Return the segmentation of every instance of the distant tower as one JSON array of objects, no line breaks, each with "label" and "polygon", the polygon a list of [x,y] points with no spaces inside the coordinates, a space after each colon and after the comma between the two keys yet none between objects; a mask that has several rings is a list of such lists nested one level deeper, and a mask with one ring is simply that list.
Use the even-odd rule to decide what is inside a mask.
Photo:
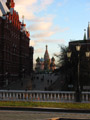
[{"label": "distant tower", "polygon": [[12,8],[16,7],[15,6],[14,0],[7,0],[6,4],[9,9]]},{"label": "distant tower", "polygon": [[49,57],[48,50],[48,46],[46,44],[46,50],[44,56],[45,61],[47,59],[51,59]]},{"label": "distant tower", "polygon": [[24,16],[22,16],[22,20],[21,29],[22,32],[26,32],[26,24],[24,24]]},{"label": "distant tower", "polygon": [[86,39],[90,40],[90,22],[88,22],[87,34],[87,36],[88,38]]},{"label": "distant tower", "polygon": [[84,40],[86,40],[87,39],[86,34],[86,29],[84,29]]},{"label": "distant tower", "polygon": [[44,68],[45,70],[49,70],[50,68],[50,60],[48,50],[48,46],[46,44],[46,50],[44,56]]}]

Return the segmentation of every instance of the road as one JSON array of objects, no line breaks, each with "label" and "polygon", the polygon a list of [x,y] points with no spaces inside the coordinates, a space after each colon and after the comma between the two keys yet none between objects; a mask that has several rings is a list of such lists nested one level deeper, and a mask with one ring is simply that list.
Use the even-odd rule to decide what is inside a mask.
[{"label": "road", "polygon": [[90,120],[90,114],[85,113],[81,114],[83,113],[61,113],[57,112],[59,113],[55,112],[39,112],[25,111],[8,111],[4,110],[6,111],[0,111],[0,120],[48,120],[52,118],[65,118],[80,119],[89,119]]}]

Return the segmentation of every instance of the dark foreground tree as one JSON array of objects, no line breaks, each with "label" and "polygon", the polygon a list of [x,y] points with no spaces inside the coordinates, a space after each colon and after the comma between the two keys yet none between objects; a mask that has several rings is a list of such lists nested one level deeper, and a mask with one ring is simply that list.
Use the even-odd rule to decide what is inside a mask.
[{"label": "dark foreground tree", "polygon": [[67,55],[68,47],[66,46],[60,46],[59,44],[60,49],[60,53],[59,54],[55,54],[55,56],[56,56],[58,60],[57,67],[59,67],[59,68],[66,65],[67,61]]},{"label": "dark foreground tree", "polygon": [[[60,54],[57,55],[56,53],[55,56],[56,56],[58,60],[58,64],[57,65],[59,69],[60,73],[60,76],[64,76],[64,77],[60,79],[64,80],[65,85],[66,85],[66,89],[65,90],[65,86],[62,87],[62,89],[63,87],[65,91],[69,87],[67,86],[70,86],[70,88],[73,84],[73,89],[71,90],[76,90],[77,88],[78,72],[78,53],[75,49],[75,47],[74,45],[71,49],[72,54],[70,59],[67,58],[67,52],[69,48],[66,46],[60,46]],[[86,86],[89,86],[90,88],[90,58],[87,59],[85,55],[85,51],[87,51],[82,49],[81,50],[79,53],[79,62],[80,60],[79,69],[79,81],[81,89],[81,90],[85,90],[86,89],[82,89]]]},{"label": "dark foreground tree", "polygon": [[[60,46],[59,44],[60,49],[60,53],[57,55],[56,53],[55,56],[57,57],[58,61],[57,66],[60,73],[61,78],[60,76],[61,80],[60,81],[64,83],[62,86],[62,90],[69,90],[68,85],[70,85],[74,84],[74,80],[73,82],[74,79],[72,78],[73,74],[73,70],[72,63],[70,60],[70,59],[67,58],[67,53],[69,49],[69,47],[67,46]],[[71,87],[70,89],[72,89]],[[61,88],[60,89],[61,91]]]}]

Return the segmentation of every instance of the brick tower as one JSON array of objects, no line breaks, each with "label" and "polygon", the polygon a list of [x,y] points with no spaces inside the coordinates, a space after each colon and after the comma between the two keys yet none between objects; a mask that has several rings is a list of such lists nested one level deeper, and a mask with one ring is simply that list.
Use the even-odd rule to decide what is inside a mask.
[{"label": "brick tower", "polygon": [[9,9],[12,8],[16,7],[15,6],[14,0],[7,0],[6,4]]}]

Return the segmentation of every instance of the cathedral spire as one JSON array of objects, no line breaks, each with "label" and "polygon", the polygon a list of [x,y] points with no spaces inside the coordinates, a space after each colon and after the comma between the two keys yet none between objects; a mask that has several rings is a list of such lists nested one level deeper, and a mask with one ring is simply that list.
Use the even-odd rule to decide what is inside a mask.
[{"label": "cathedral spire", "polygon": [[47,44],[46,46],[46,50],[44,55],[44,59],[49,59],[48,48]]},{"label": "cathedral spire", "polygon": [[48,50],[48,46],[46,44],[46,48],[44,56],[44,68],[45,70],[49,70],[50,68],[50,60]]},{"label": "cathedral spire", "polygon": [[84,40],[88,39],[86,37],[86,29],[84,29]]},{"label": "cathedral spire", "polygon": [[90,22],[88,22],[87,34],[88,39],[90,39]]},{"label": "cathedral spire", "polygon": [[12,8],[16,7],[15,6],[14,0],[7,0],[6,4],[9,9]]},{"label": "cathedral spire", "polygon": [[46,50],[47,52],[48,47],[46,44]]}]

